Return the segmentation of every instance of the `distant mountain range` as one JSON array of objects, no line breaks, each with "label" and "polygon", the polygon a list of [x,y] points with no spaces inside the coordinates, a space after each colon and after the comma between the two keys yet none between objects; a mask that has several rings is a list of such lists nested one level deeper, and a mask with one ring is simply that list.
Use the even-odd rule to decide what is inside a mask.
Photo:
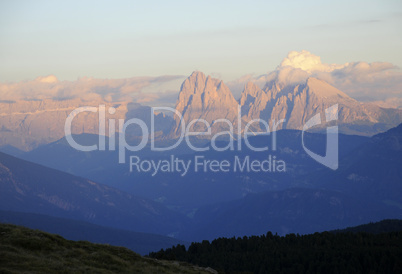
[{"label": "distant mountain range", "polygon": [[402,170],[402,124],[386,132],[374,136],[367,142],[353,149],[345,156],[341,158],[339,171],[325,170],[310,173],[307,177],[299,177],[299,186],[305,181],[304,188],[289,188],[282,191],[273,191],[250,194],[244,198],[235,201],[206,206],[197,211],[194,218],[198,225],[192,237],[203,235],[198,239],[211,239],[221,236],[257,235],[262,233],[261,227],[269,227],[275,232],[282,234],[291,233],[310,233],[342,227],[356,225],[362,223],[390,218],[402,219]]},{"label": "distant mountain range", "polygon": [[180,214],[168,209],[161,204],[144,198],[138,197],[104,185],[59,171],[48,168],[0,153],[0,210],[28,212],[91,222],[95,224],[134,231],[152,233],[164,235],[175,235],[185,224],[186,220]]},{"label": "distant mountain range", "polygon": [[[118,164],[118,151],[102,151],[84,152],[78,151],[69,146],[65,139],[38,148],[30,152],[15,156],[34,162],[114,187],[133,194],[141,196],[170,205],[188,207],[196,207],[216,202],[225,201],[242,198],[249,193],[253,193],[270,190],[282,190],[292,186],[307,186],[311,184],[302,180],[306,177],[310,178],[311,174],[324,168],[312,159],[303,149],[301,132],[296,130],[279,130],[276,135],[277,151],[270,150],[263,152],[257,152],[247,147],[244,140],[240,140],[242,151],[208,151],[195,153],[184,144],[176,149],[164,153],[151,151],[149,146],[134,154],[142,159],[162,160],[170,160],[172,155],[186,161],[194,161],[194,156],[201,156],[207,159],[221,160],[225,159],[233,161],[237,157],[242,160],[248,157],[253,160],[264,160],[271,155],[286,162],[287,172],[275,173],[234,172],[232,169],[228,172],[201,172],[202,176],[192,168],[184,177],[179,172],[159,173],[154,176],[150,173],[129,172],[128,164]],[[354,149],[370,139],[366,137],[339,134],[339,149],[340,157],[345,157]],[[304,142],[308,148],[320,154],[325,154],[325,135],[314,133],[305,133]],[[248,138],[251,145],[256,147],[271,146],[273,139],[273,135],[261,135]],[[97,142],[98,138],[96,135],[79,135],[74,137],[80,144],[91,145]],[[227,145],[227,141],[221,141],[218,145],[222,147]],[[198,146],[210,146],[207,140],[205,144],[194,144]]]},{"label": "distant mountain range", "polygon": [[[0,146],[12,146],[24,151],[29,151],[39,146],[53,142],[65,136],[64,128],[66,120],[73,110],[89,106],[97,108],[97,112],[85,111],[78,114],[72,121],[71,134],[78,134],[87,133],[94,134],[102,134],[99,130],[99,106],[104,106],[105,134],[109,136],[109,119],[114,119],[117,125],[119,119],[127,120],[132,118],[136,118],[140,119],[150,126],[152,108],[135,103],[125,102],[108,102],[100,100],[94,101],[85,101],[80,99],[58,100],[45,99],[47,100],[29,101],[15,101],[10,102],[0,101]],[[168,130],[173,122],[173,118],[165,116],[163,113],[155,113],[155,131],[159,134]],[[140,128],[131,127],[126,131],[129,135],[134,137],[142,134]]]},{"label": "distant mountain range", "polygon": [[[296,129],[301,130],[308,120],[317,114],[324,115],[326,109],[338,103],[338,118],[337,122],[341,133],[369,136],[388,130],[402,122],[402,109],[381,108],[377,104],[359,102],[324,81],[311,77],[307,79],[304,83],[287,85],[274,80],[259,86],[252,82],[246,83],[240,98],[236,100],[230,90],[223,81],[207,76],[201,72],[195,71],[184,81],[180,89],[175,109],[182,115],[183,121],[176,115],[172,117],[173,113],[159,113],[151,114],[151,107],[125,102],[85,101],[78,99],[31,101],[18,101],[14,102],[0,101],[0,146],[10,145],[26,151],[57,140],[64,136],[64,126],[67,116],[76,108],[86,106],[99,107],[100,104],[105,106],[105,134],[109,135],[109,119],[124,119],[137,118],[143,121],[150,128],[151,118],[154,114],[156,124],[155,137],[162,140],[174,139],[178,137],[181,131],[181,126],[194,121],[190,127],[190,131],[203,132],[206,128],[205,122],[197,122],[194,120],[203,119],[211,125],[211,135],[230,129],[230,125],[220,119],[226,119],[233,127],[234,135],[244,132],[246,125],[250,122],[249,131],[256,132],[267,131],[266,125],[269,125],[269,131],[281,129]],[[86,133],[99,134],[99,113],[85,112],[77,115],[72,124],[72,134],[78,134]],[[131,126],[126,133],[133,138],[143,134],[139,127]],[[328,124],[323,115],[321,124],[311,129],[322,132]],[[208,135],[198,137],[207,138],[212,138]]]},{"label": "distant mountain range", "polygon": [[[224,82],[196,71],[182,83],[175,109],[182,115],[183,121],[165,112],[151,113],[151,107],[127,102],[89,102],[78,99],[32,101],[0,102],[0,187],[0,210],[42,215],[73,220],[118,229],[177,237],[188,241],[264,233],[268,230],[280,233],[308,233],[349,226],[389,218],[402,218],[402,110],[382,108],[374,104],[359,102],[324,81],[311,77],[301,83],[287,85],[275,80],[259,85],[253,82],[247,82],[238,101]],[[136,118],[149,125],[154,117],[157,132],[154,137],[159,146],[168,146],[176,141],[185,122],[191,132],[204,132],[208,123],[211,127],[211,136],[192,136],[190,141],[198,147],[209,147],[208,151],[196,152],[185,142],[174,149],[163,152],[153,151],[148,143],[141,151],[127,152],[126,158],[133,156],[150,161],[171,161],[173,156],[187,162],[194,161],[196,156],[208,160],[227,160],[232,164],[247,159],[263,161],[271,158],[286,162],[286,172],[251,172],[246,170],[221,172],[196,172],[193,167],[184,175],[178,172],[130,172],[128,164],[118,164],[119,151],[107,149],[110,139],[106,137],[107,150],[86,152],[73,149],[64,137],[64,125],[66,118],[74,108],[105,105],[105,134],[111,133],[108,120]],[[73,120],[72,137],[82,145],[99,144],[99,111],[93,112],[81,113]],[[305,150],[304,145],[319,155],[324,155],[327,142],[325,128],[335,125],[339,126],[339,169],[330,170],[313,160]],[[228,138],[210,139],[213,135],[228,130],[233,131],[234,145],[243,149],[217,151],[211,146],[228,147]],[[143,133],[138,126],[130,126],[124,134],[128,142],[139,142]],[[322,122],[303,134],[302,129],[309,120],[319,114]],[[236,135],[244,133],[247,123],[251,123],[248,129],[256,135],[244,140]],[[268,151],[258,152],[247,146],[247,141],[255,147],[268,146]],[[276,130],[275,134],[262,134],[268,125],[270,131]],[[335,105],[334,111],[326,111]],[[273,149],[275,139],[277,150]]]},{"label": "distant mountain range", "polygon": [[326,188],[344,192],[348,194],[365,196],[380,200],[384,203],[389,205],[395,208],[402,209],[402,146],[402,123],[399,126],[391,129],[386,132],[373,136],[369,141],[356,149],[347,157],[340,162],[339,170],[335,173],[331,173],[327,172],[320,175],[327,178],[322,186]]},{"label": "distant mountain range", "polygon": [[[211,124],[212,133],[227,130],[227,125],[222,122],[217,122],[218,119],[228,119],[236,130],[241,120],[241,131],[244,131],[245,125],[254,120],[259,119],[266,122],[269,126],[269,131],[280,129],[297,129],[301,130],[308,120],[317,114],[324,114],[326,109],[338,103],[339,114],[337,123],[340,127],[340,131],[347,134],[372,135],[388,129],[402,122],[402,111],[395,109],[383,109],[374,104],[359,102],[324,81],[311,77],[301,84],[286,85],[273,81],[266,83],[262,89],[252,82],[246,84],[239,101],[236,101],[229,89],[222,81],[206,76],[201,72],[196,71],[185,80],[181,88],[176,108],[182,115],[187,124],[200,118]],[[253,122],[250,127],[255,131],[267,131],[266,125],[261,123]],[[195,124],[190,130],[195,131],[205,131],[200,123],[200,129],[196,130]],[[180,130],[180,121],[176,118],[176,132]],[[325,128],[328,124],[324,121],[316,130]],[[241,117],[238,117],[238,108],[241,108]],[[283,123],[275,124],[284,119]]]},{"label": "distant mountain range", "polygon": [[374,221],[379,221],[385,218],[395,218],[402,219],[402,209],[385,204],[377,200],[370,200],[367,196],[349,195],[341,192],[322,189],[291,188],[283,191],[272,191],[248,195],[244,198],[235,201],[206,206],[199,209],[194,216],[195,224],[194,228],[188,230],[182,235],[182,239],[195,239],[199,241],[206,239],[211,240],[220,237],[240,237],[244,235],[259,235],[264,234],[264,228],[268,228],[272,231],[282,235],[293,233],[305,234],[351,226]]},{"label": "distant mountain range", "polygon": [[[282,234],[291,233],[309,233],[340,228],[390,218],[402,219],[402,184],[401,163],[402,125],[372,137],[340,135],[340,168],[335,171],[324,168],[309,157],[301,147],[301,132],[296,130],[278,130],[278,151],[272,151],[273,155],[286,161],[288,169],[286,173],[228,172],[208,172],[204,173],[190,172],[185,176],[175,173],[157,175],[130,173],[127,166],[117,164],[117,153],[108,151],[80,152],[73,149],[62,140],[18,156],[82,176],[91,177],[88,180],[24,161],[4,154],[0,154],[0,175],[1,189],[0,210],[28,212],[78,220],[121,229],[154,233],[174,236],[188,241],[236,236],[261,234],[268,230]],[[184,159],[193,159],[196,154],[207,159],[231,159],[235,156],[242,157],[249,156],[256,159],[264,159],[268,154],[245,149],[240,151],[210,151],[193,154],[181,146],[175,153]],[[307,132],[305,142],[309,149],[321,154],[325,147],[325,134]],[[135,155],[149,159],[164,159],[171,154],[156,153],[145,149]],[[272,135],[261,135],[250,138],[250,143],[256,146],[270,144]],[[96,141],[97,135],[81,135],[75,137],[82,142]],[[110,186],[94,183],[95,179]],[[226,144],[223,140],[220,145]]]}]

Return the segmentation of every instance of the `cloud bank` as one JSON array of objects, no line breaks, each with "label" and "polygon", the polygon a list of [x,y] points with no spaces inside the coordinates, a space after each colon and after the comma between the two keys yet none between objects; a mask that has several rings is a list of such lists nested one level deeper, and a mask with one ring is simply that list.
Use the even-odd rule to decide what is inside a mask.
[{"label": "cloud bank", "polygon": [[[150,103],[163,100],[166,96],[165,94],[170,87],[170,83],[183,80],[183,76],[136,77],[123,79],[99,79],[86,77],[80,78],[75,81],[59,81],[55,75],[48,75],[50,76],[39,77],[34,80],[14,83],[0,83],[0,101],[7,101],[32,100],[42,100],[46,99],[61,100],[79,98],[84,101],[89,101],[100,100],[110,102],[117,102],[126,101],[142,103]],[[158,93],[153,92],[152,87],[157,87]]]},{"label": "cloud bank", "polygon": [[305,50],[299,52],[295,51],[291,51],[288,55],[275,70],[267,74],[256,77],[251,75],[247,75],[227,84],[233,90],[235,95],[238,97],[246,82],[251,81],[262,87],[268,82],[275,81],[280,85],[294,85],[305,82],[308,77],[315,77],[329,83],[354,98],[364,101],[390,101],[390,98],[402,98],[402,72],[393,64],[386,62],[375,62],[371,63],[363,62],[354,62],[342,64],[327,64],[321,62],[321,58]]},{"label": "cloud bank", "polygon": [[289,67],[296,69],[300,69],[308,73],[312,73],[317,71],[324,72],[330,72],[337,69],[341,69],[348,65],[348,63],[343,65],[331,64],[325,64],[321,62],[321,58],[305,50],[300,51],[302,52],[293,51],[289,52],[287,57],[283,59],[281,63],[278,68],[281,69]]},{"label": "cloud bank", "polygon": [[[373,101],[384,107],[402,107],[402,71],[391,63],[383,62],[354,62],[342,64],[331,64],[323,63],[320,57],[305,50],[299,52],[293,50],[288,54],[274,71],[259,76],[251,75],[246,75],[227,84],[236,98],[239,98],[245,84],[249,81],[254,82],[263,89],[267,82],[276,81],[280,86],[293,85],[304,83],[308,77],[315,77],[327,82],[354,98],[363,101]],[[181,84],[186,77],[182,76],[136,77],[121,79],[100,79],[84,77],[74,81],[60,81],[52,74],[47,76],[39,77],[34,80],[15,83],[0,83],[0,101],[37,100],[49,99],[60,100],[79,98],[84,101],[104,100],[109,102],[128,101],[153,106],[174,106],[176,101]]]}]

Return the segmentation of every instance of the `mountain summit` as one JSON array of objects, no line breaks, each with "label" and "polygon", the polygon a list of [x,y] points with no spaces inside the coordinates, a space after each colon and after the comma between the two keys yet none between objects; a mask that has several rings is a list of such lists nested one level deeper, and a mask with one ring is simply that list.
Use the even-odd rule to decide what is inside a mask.
[{"label": "mountain summit", "polygon": [[[371,103],[363,103],[356,100],[326,82],[310,76],[305,82],[294,84],[284,84],[275,80],[268,82],[261,88],[251,81],[246,84],[238,102],[236,101],[228,87],[220,80],[205,76],[202,72],[195,71],[183,83],[177,100],[176,109],[182,116],[187,125],[191,123],[190,128],[191,132],[206,132],[206,122],[199,120],[206,120],[211,126],[212,134],[224,130],[228,130],[229,126],[220,119],[226,119],[232,123],[235,133],[238,126],[238,107],[241,107],[241,127],[243,131],[247,123],[252,123],[250,128],[254,131],[266,131],[268,123],[270,132],[274,129],[302,129],[306,122],[317,114],[321,114],[322,124],[316,126],[313,130],[323,130],[327,126],[324,118],[326,109],[338,103],[338,118],[337,123],[341,132],[362,135],[372,135],[386,130],[399,124],[402,120],[402,110],[392,109],[385,109]],[[175,135],[179,135],[181,124],[180,118],[176,117],[176,126],[174,130]],[[275,126],[280,120],[284,122]]]},{"label": "mountain summit", "polygon": [[[393,109],[383,109],[372,103],[363,103],[356,100],[324,81],[309,76],[305,83],[284,86],[282,89],[275,83],[267,84],[264,90],[268,96],[268,100],[265,107],[254,104],[249,112],[256,112],[256,108],[260,109],[260,118],[272,125],[273,121],[286,120],[277,128],[298,129],[302,129],[308,120],[317,114],[321,114],[321,118],[323,122],[325,110],[333,105],[338,104],[338,118],[337,122],[341,132],[349,134],[370,135],[386,130],[398,124],[402,121],[402,111]],[[316,128],[325,128],[325,122]]]},{"label": "mountain summit", "polygon": [[[205,138],[210,138],[220,132],[229,131],[234,133],[243,132],[248,124],[248,131],[261,132],[283,129],[301,129],[314,115],[321,114],[322,123],[311,130],[324,131],[326,127],[325,110],[338,103],[338,117],[337,124],[341,133],[371,136],[396,126],[402,122],[402,109],[383,108],[374,103],[359,102],[328,83],[308,75],[306,71],[299,70],[303,77],[295,77],[289,72],[285,78],[280,74],[291,68],[300,66],[307,69],[311,64],[291,59],[293,62],[285,62],[275,77],[261,76],[245,84],[244,89],[237,102],[227,85],[221,80],[210,77],[199,71],[195,71],[182,83],[176,104],[176,111],[182,115],[183,121],[177,114],[173,117],[162,114],[155,115],[155,138],[163,140],[178,137],[183,128]],[[109,131],[109,120],[137,118],[145,122],[149,129],[153,115],[150,107],[124,101],[120,102],[112,102],[97,98],[88,101],[78,98],[61,100],[50,99],[38,100],[0,101],[0,147],[10,145],[22,150],[31,150],[43,144],[47,144],[63,137],[66,119],[74,109],[87,106],[97,107],[104,105],[106,110],[105,117],[106,135]],[[73,119],[71,131],[74,135],[84,133],[99,134],[99,113],[84,111]],[[138,127],[130,126],[126,133],[136,140],[143,133]],[[37,78],[36,82],[52,83],[59,80],[53,76]],[[210,126],[210,134],[206,132]]]},{"label": "mountain summit", "polygon": [[[205,131],[206,127],[205,122],[197,121],[202,119],[208,122],[211,125],[213,133],[223,128],[227,128],[227,124],[216,121],[219,119],[228,119],[232,124],[236,122],[238,102],[234,98],[229,88],[220,80],[207,76],[207,78],[203,72],[195,71],[184,81],[181,87],[176,106],[176,109],[183,117],[187,127],[191,122],[190,130],[200,132]],[[176,116],[176,128],[175,132],[177,135],[180,131],[181,121]],[[212,125],[215,123],[219,123],[219,125]]]}]

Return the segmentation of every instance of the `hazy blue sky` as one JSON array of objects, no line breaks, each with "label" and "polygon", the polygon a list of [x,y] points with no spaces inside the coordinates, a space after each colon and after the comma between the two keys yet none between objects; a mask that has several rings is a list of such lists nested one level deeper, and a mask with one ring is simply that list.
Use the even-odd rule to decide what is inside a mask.
[{"label": "hazy blue sky", "polygon": [[354,61],[386,61],[402,67],[402,0],[356,1],[192,1],[0,1],[0,81],[16,81],[32,79],[42,75],[54,74],[61,80],[72,80],[85,76],[101,78],[120,78],[136,76],[187,75],[196,69],[222,78],[227,81],[248,73],[262,74],[273,70],[291,50],[307,50],[321,57],[323,63],[342,63]]}]

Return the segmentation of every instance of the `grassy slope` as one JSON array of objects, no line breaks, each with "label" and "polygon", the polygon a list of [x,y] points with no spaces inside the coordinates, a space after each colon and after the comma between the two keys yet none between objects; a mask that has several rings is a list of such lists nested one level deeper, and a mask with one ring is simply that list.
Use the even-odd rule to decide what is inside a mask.
[{"label": "grassy slope", "polygon": [[149,252],[160,250],[162,248],[166,248],[180,244],[188,245],[187,243],[176,239],[155,234],[135,232],[105,227],[82,221],[70,219],[59,218],[46,215],[31,213],[4,211],[0,211],[0,223],[5,223],[23,226],[28,228],[41,230],[50,233],[60,235],[66,239],[75,241],[84,240],[95,243],[101,243],[126,247],[137,253],[144,255],[149,254]]},{"label": "grassy slope", "polygon": [[204,269],[184,263],[161,261],[153,259],[145,258],[125,248],[99,244],[95,244],[84,241],[77,242],[66,240],[60,236],[47,233],[18,226],[5,224],[0,224],[0,273],[32,272],[49,273],[84,272],[111,273],[121,272],[140,273],[211,273]]}]

